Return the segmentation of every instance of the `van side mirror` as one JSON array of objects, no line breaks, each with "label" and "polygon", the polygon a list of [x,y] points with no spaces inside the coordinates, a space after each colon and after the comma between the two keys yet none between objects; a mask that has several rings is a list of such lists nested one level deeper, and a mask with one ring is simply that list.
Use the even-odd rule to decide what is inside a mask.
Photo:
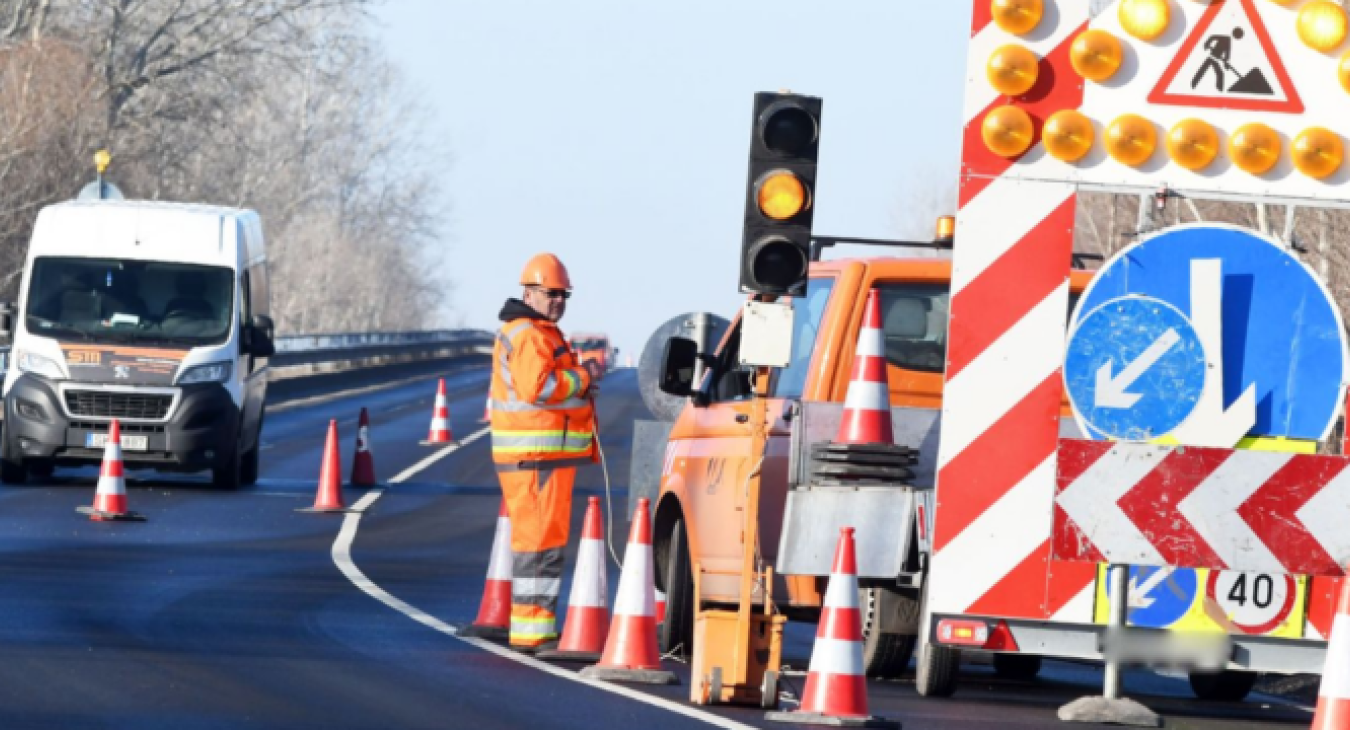
[{"label": "van side mirror", "polygon": [[698,353],[698,344],[691,339],[680,337],[671,337],[667,342],[663,353],[661,377],[658,387],[665,393],[679,397],[689,397],[693,392],[693,382]]},{"label": "van side mirror", "polygon": [[8,339],[12,339],[15,328],[15,318],[17,311],[15,303],[11,302],[0,302],[0,338]]},{"label": "van side mirror", "polygon": [[270,357],[275,354],[274,331],[274,322],[270,317],[263,315],[255,315],[250,323],[248,340],[246,344],[250,354],[262,358]]}]

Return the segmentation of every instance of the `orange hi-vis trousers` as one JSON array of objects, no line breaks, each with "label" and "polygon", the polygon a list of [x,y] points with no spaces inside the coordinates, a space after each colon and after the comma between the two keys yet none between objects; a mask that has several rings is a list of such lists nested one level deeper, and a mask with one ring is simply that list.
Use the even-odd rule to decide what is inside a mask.
[{"label": "orange hi-vis trousers", "polygon": [[541,468],[498,472],[511,525],[511,545],[513,560],[510,644],[517,646],[536,646],[558,638],[556,614],[564,566],[564,551],[568,538],[575,467],[571,466],[550,469],[540,463]]}]

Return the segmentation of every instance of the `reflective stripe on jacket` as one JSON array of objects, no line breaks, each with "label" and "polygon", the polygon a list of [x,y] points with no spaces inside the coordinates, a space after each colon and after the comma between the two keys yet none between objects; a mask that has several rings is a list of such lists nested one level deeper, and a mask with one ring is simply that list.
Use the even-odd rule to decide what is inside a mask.
[{"label": "reflective stripe on jacket", "polygon": [[594,459],[594,415],[590,402],[581,396],[590,386],[590,375],[581,366],[555,323],[540,319],[518,318],[505,323],[497,335],[493,358],[494,367],[490,393],[493,458],[500,467],[513,467],[525,463]]}]

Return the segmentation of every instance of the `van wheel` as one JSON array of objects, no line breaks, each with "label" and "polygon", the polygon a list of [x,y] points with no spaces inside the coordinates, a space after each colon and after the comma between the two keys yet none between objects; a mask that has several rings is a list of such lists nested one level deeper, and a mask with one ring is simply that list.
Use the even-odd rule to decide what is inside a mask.
[{"label": "van wheel", "polygon": [[1241,702],[1253,688],[1258,676],[1257,673],[1240,671],[1226,670],[1219,672],[1191,672],[1189,676],[1190,686],[1198,699],[1223,702]]},{"label": "van wheel", "polygon": [[997,676],[1006,679],[1018,681],[1030,681],[1036,678],[1042,666],[1042,656],[1033,654],[994,654],[992,661],[993,667]]},{"label": "van wheel", "polygon": [[247,452],[242,456],[239,483],[243,486],[251,486],[257,483],[259,475],[259,464],[260,458],[259,447],[255,447]]},{"label": "van wheel", "polygon": [[665,576],[667,605],[665,620],[660,626],[659,635],[660,648],[663,654],[679,650],[679,654],[687,657],[693,655],[694,591],[692,572],[687,547],[687,537],[682,519],[675,519],[667,553]]},{"label": "van wheel", "polygon": [[[957,686],[960,663],[960,650],[931,643],[928,638],[931,627],[921,624],[922,634],[918,642],[916,666],[916,689],[922,697],[948,697],[955,693]],[[925,580],[923,592],[923,606],[926,613],[928,581]]]},{"label": "van wheel", "polygon": [[236,490],[241,483],[242,461],[241,456],[237,448],[228,457],[225,465],[212,468],[212,483],[215,488],[225,490]]},{"label": "van wheel", "polygon": [[916,633],[890,633],[879,630],[888,612],[901,614],[898,620],[906,625],[913,625],[916,632],[919,608],[918,601],[895,590],[884,587],[860,588],[859,595],[862,622],[864,671],[867,676],[881,678],[896,678],[907,671],[917,638]]},{"label": "van wheel", "polygon": [[25,465],[30,479],[35,478],[45,480],[49,479],[53,476],[55,469],[55,462],[45,459],[31,460]]},{"label": "van wheel", "polygon": [[0,480],[6,483],[14,485],[24,484],[27,480],[28,471],[22,460],[12,460],[9,453],[10,449],[8,439],[0,438]]}]

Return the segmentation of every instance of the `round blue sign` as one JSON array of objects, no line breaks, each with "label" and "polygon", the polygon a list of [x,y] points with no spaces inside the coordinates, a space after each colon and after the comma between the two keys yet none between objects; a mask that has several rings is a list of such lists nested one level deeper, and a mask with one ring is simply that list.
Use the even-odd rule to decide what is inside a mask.
[{"label": "round blue sign", "polygon": [[1255,389],[1256,421],[1248,436],[1326,440],[1340,410],[1347,378],[1346,340],[1340,312],[1326,289],[1310,269],[1277,241],[1241,227],[1202,222],[1170,228],[1125,249],[1104,265],[1083,294],[1074,318],[1082,325],[1090,314],[1110,301],[1132,295],[1146,296],[1168,303],[1193,319],[1191,262],[1213,259],[1221,268],[1220,301],[1216,303],[1221,309],[1223,406],[1229,406],[1250,387]]},{"label": "round blue sign", "polygon": [[[1149,628],[1166,628],[1183,618],[1191,607],[1197,594],[1198,582],[1196,570],[1184,568],[1154,567],[1130,567],[1129,572],[1129,597],[1126,623],[1133,626]],[[1109,581],[1106,581],[1107,597],[1111,595]]]},{"label": "round blue sign", "polygon": [[1126,297],[1106,302],[1087,314],[1071,332],[1064,367],[1066,387],[1072,406],[1087,425],[1101,435],[1121,440],[1146,441],[1165,435],[1179,426],[1193,411],[1205,386],[1206,370],[1204,347],[1188,320],[1176,307],[1149,297]]}]

